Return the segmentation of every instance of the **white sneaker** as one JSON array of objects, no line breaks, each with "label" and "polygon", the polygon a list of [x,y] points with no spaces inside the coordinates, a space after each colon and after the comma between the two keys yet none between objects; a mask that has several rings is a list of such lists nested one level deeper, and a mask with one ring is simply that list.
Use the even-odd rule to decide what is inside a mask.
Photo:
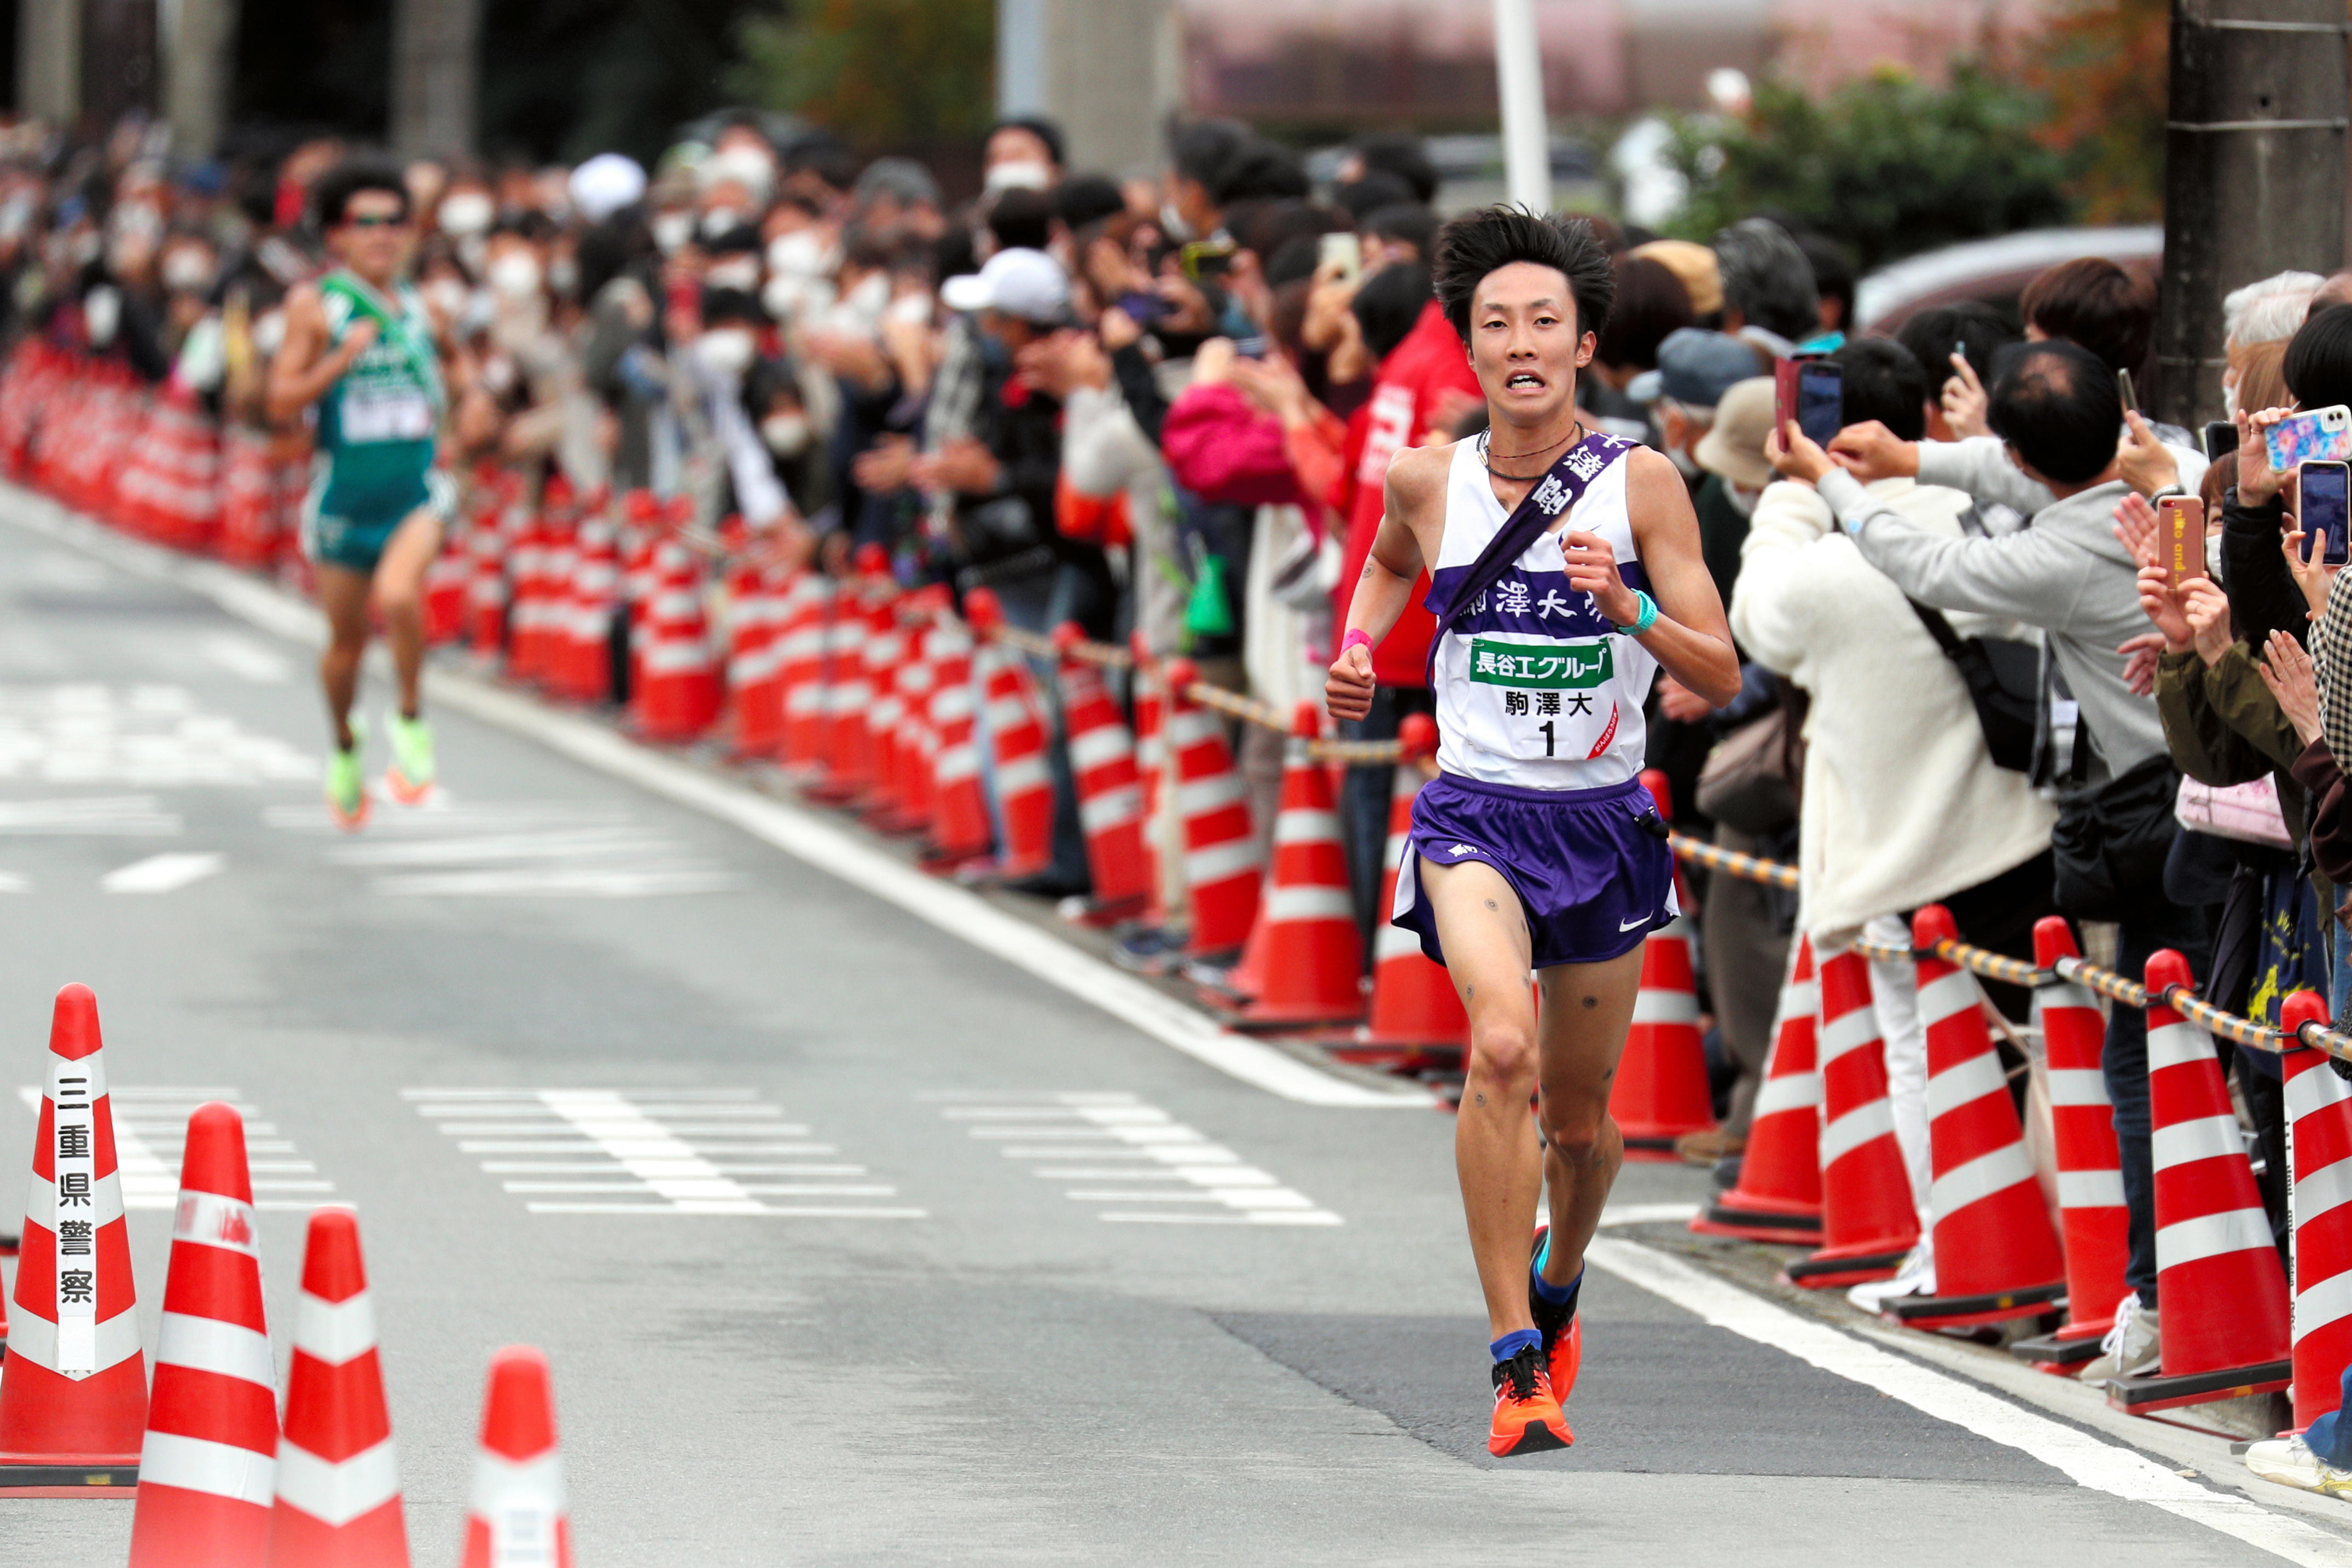
[{"label": "white sneaker", "polygon": [[1888,1300],[1911,1295],[1932,1296],[1936,1291],[1936,1275],[1931,1239],[1924,1236],[1906,1256],[1895,1275],[1887,1279],[1864,1282],[1852,1287],[1847,1293],[1847,1300],[1859,1310],[1874,1314],[1880,1312]]},{"label": "white sneaker", "polygon": [[2352,1471],[2336,1468],[2318,1458],[2299,1434],[2281,1438],[2254,1442],[2243,1455],[2247,1468],[2253,1476],[2279,1484],[2336,1496],[2352,1495]]},{"label": "white sneaker", "polygon": [[2118,1304],[2113,1327],[2102,1342],[2102,1355],[2086,1365],[2079,1380],[2085,1386],[2104,1386],[2117,1377],[2139,1376],[2158,1371],[2161,1363],[2159,1313],[2141,1308],[2137,1291],[2127,1292]]}]

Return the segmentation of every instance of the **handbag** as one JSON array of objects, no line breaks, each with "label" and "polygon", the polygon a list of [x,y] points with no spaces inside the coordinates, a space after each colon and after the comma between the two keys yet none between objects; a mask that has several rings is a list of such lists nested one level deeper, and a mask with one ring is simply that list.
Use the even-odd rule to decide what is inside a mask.
[{"label": "handbag", "polygon": [[1783,832],[1797,820],[1798,802],[1795,783],[1790,777],[1786,710],[1778,707],[1720,738],[1706,756],[1694,795],[1699,811],[1738,832],[1761,837]]},{"label": "handbag", "polygon": [[2252,782],[2228,786],[2210,785],[2185,776],[2180,781],[2174,808],[2174,818],[2180,826],[2228,839],[2284,850],[2293,849],[2294,843],[2278,800],[2274,775],[2266,774]]},{"label": "handbag", "polygon": [[1910,605],[1963,680],[1993,763],[2011,771],[2030,772],[2033,763],[2040,689],[2040,647],[2032,643],[1982,637],[1960,638],[1941,612],[1911,599]]},{"label": "handbag", "polygon": [[2177,827],[2174,814],[2179,779],[2168,756],[2157,755],[2101,784],[2076,789],[2062,796],[2052,838],[2055,872],[2054,900],[2060,910],[2081,920],[2117,921],[2140,916],[2161,905],[2164,865]]}]

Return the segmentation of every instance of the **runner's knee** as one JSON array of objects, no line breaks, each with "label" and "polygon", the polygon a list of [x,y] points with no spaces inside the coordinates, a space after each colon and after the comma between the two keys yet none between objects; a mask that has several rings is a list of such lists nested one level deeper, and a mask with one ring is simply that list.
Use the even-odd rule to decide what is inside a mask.
[{"label": "runner's knee", "polygon": [[1485,1076],[1509,1084],[1525,1080],[1531,1088],[1537,1072],[1537,1053],[1533,1030],[1517,1020],[1497,1020],[1474,1025],[1471,1047],[1472,1066]]},{"label": "runner's knee", "polygon": [[1570,1102],[1547,1095],[1538,1108],[1538,1121],[1548,1146],[1570,1166],[1585,1169],[1609,1162],[1621,1145],[1612,1135],[1605,1100],[1594,1102],[1580,1097]]}]

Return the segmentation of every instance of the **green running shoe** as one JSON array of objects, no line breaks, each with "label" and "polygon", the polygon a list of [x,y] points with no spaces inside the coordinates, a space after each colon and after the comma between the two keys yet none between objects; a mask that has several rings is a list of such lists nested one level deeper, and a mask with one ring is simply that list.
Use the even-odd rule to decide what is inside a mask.
[{"label": "green running shoe", "polygon": [[433,742],[429,727],[421,718],[410,720],[395,712],[389,717],[388,727],[394,760],[384,774],[386,785],[395,800],[405,805],[418,805],[431,790],[436,775]]},{"label": "green running shoe", "polygon": [[359,739],[355,731],[353,745],[349,749],[339,749],[331,752],[326,769],[326,798],[338,825],[348,830],[357,830],[369,816],[370,801],[362,769]]}]

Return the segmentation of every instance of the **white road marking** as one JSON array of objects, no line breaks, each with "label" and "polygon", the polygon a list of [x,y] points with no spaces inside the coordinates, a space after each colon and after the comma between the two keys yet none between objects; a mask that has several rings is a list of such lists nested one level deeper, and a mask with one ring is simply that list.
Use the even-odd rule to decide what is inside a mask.
[{"label": "white road marking", "polygon": [[[1110,1205],[1161,1205],[1149,1209],[1107,1208],[1097,1217],[1110,1223],[1336,1226],[1345,1221],[1225,1148],[1135,1096],[1091,1092],[1043,1095],[1027,1106],[1004,1104],[1004,1095],[988,1094],[981,1105],[957,1105],[951,1094],[921,1097],[941,1104],[942,1119],[965,1125],[970,1138],[1000,1144],[1003,1157],[1035,1162],[1085,1161],[1092,1163],[1037,1163],[1034,1173],[1053,1181],[1175,1184],[1172,1187],[1117,1188],[1075,1187],[1065,1192],[1070,1201]],[[1167,1208],[1171,1205],[1205,1205],[1208,1210]]]},{"label": "white road marking", "polygon": [[156,796],[145,795],[92,796],[0,802],[0,836],[163,837],[180,834],[184,823],[178,815],[163,811]]},{"label": "white road marking", "polygon": [[213,852],[174,852],[156,855],[116,868],[99,879],[101,889],[109,893],[153,894],[169,893],[225,871],[227,862],[225,855]]},{"label": "white road marking", "polygon": [[272,648],[238,635],[225,632],[208,635],[198,641],[198,651],[211,662],[245,679],[257,684],[279,685],[289,683],[293,674],[292,662]]},{"label": "white road marking", "polygon": [[[110,1089],[120,1180],[125,1209],[170,1210],[177,1206],[181,1159],[187,1119],[200,1104],[216,1100],[231,1104],[245,1120],[247,1163],[257,1209],[308,1211],[331,1200],[333,1183],[319,1178],[316,1163],[298,1157],[298,1151],[272,1122],[258,1120],[258,1107],[242,1100],[235,1087],[194,1088],[115,1084]],[[19,1099],[37,1118],[42,1089],[27,1086],[19,1088]]]},{"label": "white road marking", "polygon": [[[692,856],[676,841],[632,820],[619,809],[591,805],[543,805],[526,803],[487,804],[378,814],[369,834],[355,841],[339,828],[322,858],[331,865],[379,871],[369,885],[381,897],[454,897],[640,898],[729,890],[743,886],[744,878],[715,862]],[[326,831],[332,826],[323,807],[276,806],[264,812],[267,825],[296,831]]]},{"label": "white road marking", "polygon": [[742,878],[726,871],[691,868],[600,868],[592,867],[410,874],[378,878],[372,885],[373,892],[387,896],[446,897],[457,896],[495,897],[634,898],[725,891],[742,886]]},{"label": "white road marking", "polygon": [[[752,1090],[444,1089],[404,1089],[402,1094],[466,1153],[559,1156],[529,1160],[484,1160],[484,1173],[506,1177],[504,1190],[529,1198],[527,1211],[539,1214],[678,1214],[922,1220],[927,1211],[912,1207],[772,1203],[769,1198],[874,1199],[898,1196],[894,1185],[814,1178],[866,1176],[865,1167],[835,1164],[744,1165],[726,1157],[834,1153],[832,1144],[751,1142],[806,1133],[806,1125],[781,1121],[781,1110],[756,1100]],[[588,1194],[643,1194],[641,1202],[580,1200]],[[744,1183],[746,1175],[813,1178],[791,1183]],[[614,1180],[510,1179],[610,1175]],[[583,1154],[605,1155],[593,1162],[562,1157]],[[562,1202],[532,1197],[572,1194]]]},{"label": "white road marking", "polygon": [[79,682],[41,686],[0,686],[0,779],[20,778],[74,784],[123,784],[158,788],[202,784],[247,785],[313,782],[319,777],[319,761],[272,736],[245,731],[227,716],[203,710],[185,689],[164,684],[120,689]]},{"label": "white road marking", "polygon": [[[1285,1099],[1322,1107],[1435,1110],[1438,1099],[1424,1089],[1373,1085],[1331,1073],[1265,1042],[1234,1034],[1201,1011],[971,893],[941,881],[860,841],[829,821],[636,744],[604,725],[542,707],[534,700],[446,669],[432,677],[436,701],[721,821],[898,907],[1221,1072]],[[39,495],[6,486],[10,515],[30,530],[66,542],[145,579],[177,584],[249,624],[304,647],[322,647],[326,626],[316,606],[220,563],[190,559],[108,531]]]},{"label": "white road marking", "polygon": [[2352,1544],[2296,1519],[2273,1512],[2243,1498],[2210,1489],[2139,1453],[2009,1403],[1992,1393],[1795,1313],[1662,1252],[1629,1241],[1600,1237],[1588,1247],[1586,1259],[1707,1321],[1905,1403],[1927,1415],[2038,1458],[2083,1486],[2130,1501],[2145,1502],[2307,1568],[2340,1568],[2352,1562]]}]

